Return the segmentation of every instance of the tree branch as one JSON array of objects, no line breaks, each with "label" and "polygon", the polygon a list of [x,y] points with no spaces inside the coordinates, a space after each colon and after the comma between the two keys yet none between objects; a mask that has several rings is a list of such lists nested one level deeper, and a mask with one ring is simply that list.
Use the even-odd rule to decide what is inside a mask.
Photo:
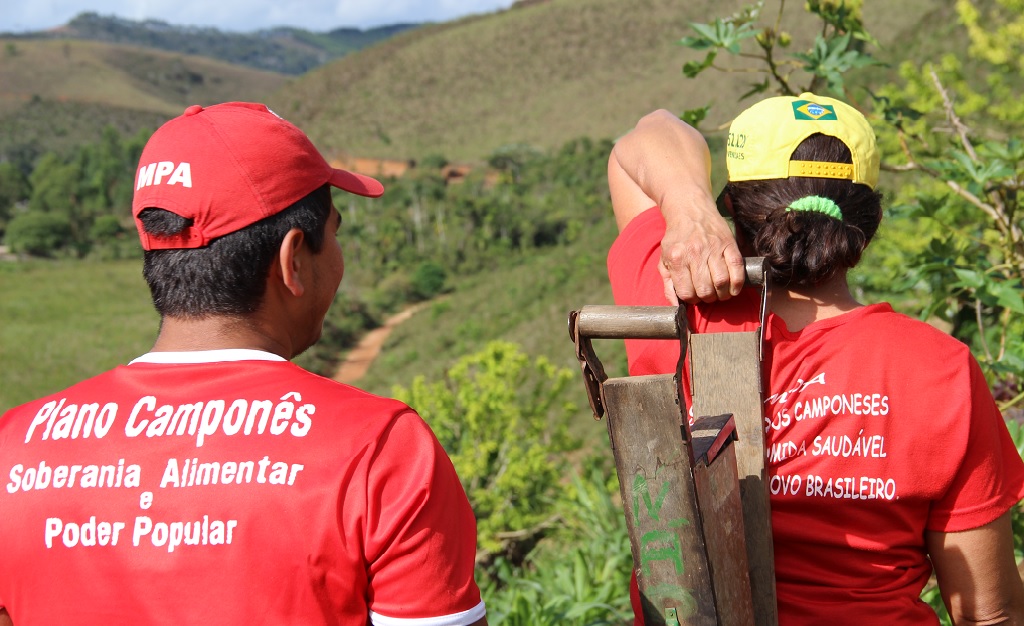
[{"label": "tree branch", "polygon": [[980,298],[975,297],[975,307],[976,321],[978,325],[978,336],[983,349],[987,358],[990,362],[993,360],[992,356],[985,333],[985,328],[982,313],[982,304]]},{"label": "tree branch", "polygon": [[965,150],[974,162],[979,162],[976,152],[968,136],[969,130],[956,114],[951,98],[941,82],[933,67],[930,71],[931,77],[943,101],[946,115],[947,118],[953,126]]},{"label": "tree branch", "polygon": [[908,164],[896,166],[886,166],[886,170],[897,171],[907,171],[918,170],[937,180],[945,182],[955,193],[993,219],[1004,233],[1012,227],[1007,223],[1006,216],[992,206],[982,200],[956,182],[948,179],[939,172],[920,163],[916,160],[906,140],[905,135],[901,129],[898,135],[901,148],[908,160]]},{"label": "tree branch", "polygon": [[[1021,239],[1021,229],[1014,222],[1001,195],[994,191],[988,194],[991,203],[985,202],[953,181],[947,180],[946,183],[959,195],[991,217],[996,223],[1005,236],[1008,236],[1012,245]],[[930,74],[933,82],[943,101],[946,117],[951,124],[963,147],[973,162],[980,163],[979,158],[969,137],[970,132],[968,127],[964,124],[955,112],[951,97],[932,67]]]},{"label": "tree branch", "polygon": [[921,168],[924,172],[941,180],[945,180],[946,184],[955,192],[964,199],[981,210],[994,220],[1001,228],[1005,233],[1007,225],[1005,216],[1000,214],[995,208],[980,199],[972,193],[954,181],[946,179],[936,173],[925,168]]}]

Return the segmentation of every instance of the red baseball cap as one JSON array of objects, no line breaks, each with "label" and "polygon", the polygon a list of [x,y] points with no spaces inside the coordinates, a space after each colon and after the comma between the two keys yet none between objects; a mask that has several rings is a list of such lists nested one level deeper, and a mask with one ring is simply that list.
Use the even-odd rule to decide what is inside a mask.
[{"label": "red baseball cap", "polygon": [[[260,103],[229,102],[208,107],[189,106],[182,115],[167,122],[154,133],[142,152],[136,179],[132,210],[144,250],[205,247],[214,239],[241,229],[283,210],[326,183],[354,194],[376,198],[383,194],[383,185],[376,179],[330,166],[302,131]],[[192,220],[193,224],[178,235],[156,236],[145,232],[137,215],[146,208],[160,208]]]}]

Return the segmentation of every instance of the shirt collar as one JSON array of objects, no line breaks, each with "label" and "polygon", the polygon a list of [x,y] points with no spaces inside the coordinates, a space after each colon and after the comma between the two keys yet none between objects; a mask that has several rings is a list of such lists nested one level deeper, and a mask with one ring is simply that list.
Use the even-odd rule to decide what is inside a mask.
[{"label": "shirt collar", "polygon": [[222,349],[220,350],[192,351],[174,352],[150,352],[130,361],[129,366],[138,363],[163,364],[193,364],[240,361],[287,361],[278,355],[259,350],[245,349]]}]

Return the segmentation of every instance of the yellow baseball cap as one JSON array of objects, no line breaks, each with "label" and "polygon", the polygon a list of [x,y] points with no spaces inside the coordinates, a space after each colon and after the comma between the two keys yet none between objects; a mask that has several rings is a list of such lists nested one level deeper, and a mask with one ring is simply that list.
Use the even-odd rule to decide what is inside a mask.
[{"label": "yellow baseball cap", "polygon": [[[726,158],[729,182],[756,180],[782,179],[794,176],[846,179],[875,188],[878,181],[880,159],[873,130],[860,112],[842,101],[809,93],[803,93],[797,97],[785,96],[768,98],[750,107],[736,117],[729,130]],[[853,164],[848,164],[790,160],[795,149],[805,138],[817,133],[837,137],[851,150]]]}]

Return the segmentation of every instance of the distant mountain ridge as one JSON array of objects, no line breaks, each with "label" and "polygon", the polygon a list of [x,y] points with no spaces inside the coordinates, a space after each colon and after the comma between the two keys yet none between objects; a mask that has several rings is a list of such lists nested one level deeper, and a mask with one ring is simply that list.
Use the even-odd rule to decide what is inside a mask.
[{"label": "distant mountain ridge", "polygon": [[418,26],[414,23],[388,25],[370,29],[340,28],[321,33],[290,27],[280,27],[248,33],[227,32],[211,27],[176,25],[158,20],[135,21],[114,16],[103,16],[93,12],[85,12],[75,17],[67,24],[52,30],[18,35],[19,38],[44,38],[79,39],[140,46],[192,55],[204,56],[257,69],[295,75],[301,74],[350,53]]}]

